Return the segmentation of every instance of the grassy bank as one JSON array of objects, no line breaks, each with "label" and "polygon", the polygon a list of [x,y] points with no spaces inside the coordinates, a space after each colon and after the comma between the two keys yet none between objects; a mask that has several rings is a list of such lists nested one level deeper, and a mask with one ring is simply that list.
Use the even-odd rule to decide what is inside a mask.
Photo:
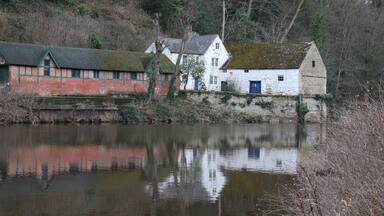
[{"label": "grassy bank", "polygon": [[120,106],[119,109],[124,122],[133,123],[140,123],[144,122],[153,123],[159,122],[174,123],[196,123],[200,122],[205,123],[238,122],[251,123],[259,122],[260,118],[256,116],[251,116],[247,114],[236,112],[230,109],[223,109],[217,108],[206,102],[199,103],[185,98],[177,98],[173,103],[165,99],[159,99],[155,101],[149,102],[145,98],[137,98],[130,103]]},{"label": "grassy bank", "polygon": [[95,96],[91,97],[80,96],[62,97],[35,97],[32,95],[20,95],[7,88],[4,88],[0,90],[0,124],[4,125],[16,123],[99,123],[109,122],[132,123],[210,123],[233,122],[255,123],[260,121],[260,116],[254,116],[229,109],[213,107],[208,101],[195,102],[185,97],[178,97],[172,102],[163,98],[159,98],[154,101],[149,101],[147,95],[134,93],[126,95]]}]

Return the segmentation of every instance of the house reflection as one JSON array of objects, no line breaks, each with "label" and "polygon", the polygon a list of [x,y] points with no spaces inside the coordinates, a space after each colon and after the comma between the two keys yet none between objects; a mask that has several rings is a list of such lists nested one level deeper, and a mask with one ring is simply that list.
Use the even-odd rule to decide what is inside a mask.
[{"label": "house reflection", "polygon": [[[257,172],[262,173],[292,175],[296,174],[296,170],[298,161],[298,149],[292,148],[270,148],[251,147],[229,150],[224,152],[217,149],[188,149],[180,150],[178,161],[180,166],[175,175],[171,175],[159,184],[160,199],[170,199],[177,198],[182,195],[183,200],[192,201],[217,201],[227,181],[225,174],[225,170],[245,170],[248,172]],[[151,186],[147,186],[147,191],[151,192]]]},{"label": "house reflection", "polygon": [[[67,174],[74,174],[82,172],[95,172],[99,170],[108,171],[110,170],[144,168],[147,162],[147,152],[145,146],[125,147],[111,148],[103,146],[94,145],[76,146],[58,146],[43,145],[35,147],[21,147],[10,150],[8,154],[7,163],[3,162],[0,165],[8,167],[5,169],[0,167],[1,170],[7,170],[8,177],[23,176],[36,176],[39,180],[46,181],[50,180],[54,175]],[[154,158],[158,164],[164,163],[163,158],[167,158],[167,150],[165,146],[161,145],[154,145]]]}]

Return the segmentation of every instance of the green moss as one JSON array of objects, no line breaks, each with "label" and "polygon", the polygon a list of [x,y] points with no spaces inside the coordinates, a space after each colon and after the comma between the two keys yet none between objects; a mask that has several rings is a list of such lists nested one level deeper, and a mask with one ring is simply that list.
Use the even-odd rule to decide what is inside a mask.
[{"label": "green moss", "polygon": [[256,43],[226,43],[225,45],[228,51],[231,53],[233,57],[229,63],[225,68],[234,69],[251,69],[255,68],[260,69],[278,69],[295,68],[299,68],[307,53],[307,49],[310,47],[310,43],[286,44],[278,44]]}]

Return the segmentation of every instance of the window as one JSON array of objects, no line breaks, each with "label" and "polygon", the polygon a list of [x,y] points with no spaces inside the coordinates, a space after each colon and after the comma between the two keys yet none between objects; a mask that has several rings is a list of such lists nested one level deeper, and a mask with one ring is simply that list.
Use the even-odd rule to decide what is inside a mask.
[{"label": "window", "polygon": [[217,84],[218,77],[216,76],[214,76],[214,84]]},{"label": "window", "polygon": [[279,75],[278,77],[278,81],[284,81],[284,76],[283,75]]},{"label": "window", "polygon": [[80,78],[81,77],[80,74],[80,70],[72,70],[72,75],[71,73],[72,77],[73,78]]},{"label": "window", "polygon": [[312,61],[312,66],[313,68],[316,67],[316,61]]},{"label": "window", "polygon": [[137,73],[131,73],[131,79],[133,80],[137,80]]},{"label": "window", "polygon": [[218,60],[220,59],[216,58],[215,61],[215,66],[218,66]]},{"label": "window", "polygon": [[249,73],[249,70],[247,69],[244,70],[245,73]]},{"label": "window", "polygon": [[216,43],[216,49],[219,49],[220,48],[220,44],[218,43]]},{"label": "window", "polygon": [[223,73],[227,73],[227,69],[223,69]]},{"label": "window", "polygon": [[215,58],[212,58],[212,66],[215,66]]},{"label": "window", "polygon": [[209,83],[212,84],[213,84],[213,76],[210,76],[210,80]]},{"label": "window", "polygon": [[94,71],[93,74],[93,78],[95,79],[99,79],[99,74],[100,76],[99,71]]},{"label": "window", "polygon": [[116,80],[120,79],[120,72],[113,72],[113,79]]},{"label": "window", "polygon": [[44,76],[50,76],[50,60],[49,59],[45,59],[44,62]]},{"label": "window", "polygon": [[187,62],[188,58],[187,55],[183,55],[182,64],[187,64],[188,60]]}]

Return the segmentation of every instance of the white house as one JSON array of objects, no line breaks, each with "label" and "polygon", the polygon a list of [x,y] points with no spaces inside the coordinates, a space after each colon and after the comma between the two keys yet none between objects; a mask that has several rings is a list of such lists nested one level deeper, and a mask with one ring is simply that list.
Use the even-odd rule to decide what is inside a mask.
[{"label": "white house", "polygon": [[244,93],[268,95],[298,95],[302,94],[307,95],[322,95],[326,94],[326,87],[327,71],[316,45],[313,43],[283,44],[249,43],[229,43],[225,45],[231,56],[227,63],[223,67],[219,74],[219,80],[222,92],[226,90],[230,84],[240,92]]},{"label": "white house", "polygon": [[[229,55],[223,43],[218,35],[199,35],[191,31],[189,39],[186,46],[185,54],[182,59],[182,64],[187,63],[188,59],[196,58],[200,61],[202,61],[205,67],[205,72],[203,77],[200,82],[194,79],[190,76],[187,83],[186,88],[188,90],[200,90],[205,86],[205,90],[214,91],[220,91],[220,83],[218,79],[220,72],[220,68],[227,62]],[[171,38],[165,38],[164,41],[165,48],[163,54],[167,56],[175,65],[180,51],[181,39]],[[153,43],[144,51],[147,53],[151,53],[155,51],[155,47]],[[181,89],[183,89],[185,83],[181,83]]]}]

